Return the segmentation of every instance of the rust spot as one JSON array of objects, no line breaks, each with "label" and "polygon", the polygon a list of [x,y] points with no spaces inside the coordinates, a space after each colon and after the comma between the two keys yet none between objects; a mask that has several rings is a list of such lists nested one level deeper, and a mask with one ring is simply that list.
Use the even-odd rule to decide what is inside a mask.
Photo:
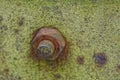
[{"label": "rust spot", "polygon": [[[43,27],[38,29],[33,33],[33,36],[31,42],[31,48],[30,57],[31,57],[36,60],[38,61],[45,60],[48,62],[49,65],[49,60],[51,63],[51,61],[55,63],[56,64],[57,64],[61,61],[66,59],[67,57],[68,51],[68,47],[69,47],[68,43],[66,39],[58,29],[56,28]],[[45,46],[43,47],[43,48],[44,49],[38,48],[40,45],[41,44]],[[49,48],[54,50],[51,51],[48,49],[46,49],[44,48],[44,47],[48,47],[48,48],[51,47]],[[51,45],[51,42],[54,46],[55,47],[53,47],[47,45]],[[43,51],[39,51],[38,53],[38,49]],[[47,53],[45,55],[43,55],[43,53]],[[51,52],[53,51],[53,53],[50,54],[50,52]],[[42,52],[42,55],[39,55],[39,53],[41,54]],[[43,50],[47,50],[47,52]]]},{"label": "rust spot", "polygon": [[118,66],[117,64],[117,68],[116,71],[120,72],[120,64]]},{"label": "rust spot", "polygon": [[84,64],[84,56],[78,56],[77,59],[77,63],[80,64]]},{"label": "rust spot", "polygon": [[9,69],[7,68],[6,68],[2,71],[7,75],[9,73]]},{"label": "rust spot", "polygon": [[93,57],[94,57],[95,63],[97,67],[103,67],[107,62],[107,57],[105,53],[95,53]]},{"label": "rust spot", "polygon": [[117,67],[120,71],[120,65],[119,65]]}]

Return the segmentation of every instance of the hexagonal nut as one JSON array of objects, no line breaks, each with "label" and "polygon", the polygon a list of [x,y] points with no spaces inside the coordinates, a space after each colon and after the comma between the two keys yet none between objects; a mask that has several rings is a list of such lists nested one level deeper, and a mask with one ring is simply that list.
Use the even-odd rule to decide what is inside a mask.
[{"label": "hexagonal nut", "polygon": [[64,54],[64,52],[66,49],[67,44],[66,44],[67,42],[65,38],[58,29],[54,28],[47,28],[46,27],[38,29],[36,33],[34,35],[32,41],[32,54],[39,60],[43,59],[48,60],[54,60],[58,58],[60,58],[58,57],[62,54]]}]

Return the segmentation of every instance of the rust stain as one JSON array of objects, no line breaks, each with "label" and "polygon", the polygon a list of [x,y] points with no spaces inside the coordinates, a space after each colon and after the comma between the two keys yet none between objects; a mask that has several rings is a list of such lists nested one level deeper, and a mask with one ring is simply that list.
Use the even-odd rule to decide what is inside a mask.
[{"label": "rust stain", "polygon": [[97,67],[102,67],[106,64],[108,59],[107,58],[106,54],[104,53],[95,53],[93,57],[94,57],[95,63]]}]

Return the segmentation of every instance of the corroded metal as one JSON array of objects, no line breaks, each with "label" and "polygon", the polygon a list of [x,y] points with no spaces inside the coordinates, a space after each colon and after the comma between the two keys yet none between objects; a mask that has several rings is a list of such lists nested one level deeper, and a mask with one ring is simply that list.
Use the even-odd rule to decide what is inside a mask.
[{"label": "corroded metal", "polygon": [[48,60],[54,60],[58,58],[59,58],[60,55],[64,54],[64,53],[66,49],[66,40],[60,32],[61,31],[59,31],[55,28],[42,28],[38,29],[36,33],[34,35],[32,41],[32,55],[34,56],[39,60],[43,59]]}]

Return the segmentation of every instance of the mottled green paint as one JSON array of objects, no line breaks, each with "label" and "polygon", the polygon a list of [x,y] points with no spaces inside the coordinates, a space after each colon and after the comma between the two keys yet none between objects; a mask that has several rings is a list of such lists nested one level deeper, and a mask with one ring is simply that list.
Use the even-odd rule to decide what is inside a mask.
[{"label": "mottled green paint", "polygon": [[[55,76],[57,74],[59,74],[59,79],[62,80],[120,80],[120,73],[116,71],[116,67],[115,67],[120,61],[119,56],[120,58],[120,1],[118,0],[62,0],[0,0],[0,16],[2,16],[2,18],[0,18],[0,80],[14,80],[12,79],[19,80],[57,80]],[[32,60],[32,59],[28,57],[29,53],[30,46],[30,42],[32,37],[32,33],[37,29],[43,26],[48,26],[50,25],[59,29],[67,39],[69,41],[70,45],[68,60],[65,61],[64,65],[60,66],[59,66],[55,69],[46,65],[44,61],[40,62],[36,62]],[[96,67],[94,61],[93,57],[94,53],[98,53],[97,52],[105,52],[108,58],[107,64],[104,67],[100,68]],[[76,60],[78,55],[83,55],[85,59],[85,63],[82,65],[77,64]],[[24,17],[22,26],[18,24],[19,22]],[[8,72],[5,70],[9,69],[9,71]]]}]

